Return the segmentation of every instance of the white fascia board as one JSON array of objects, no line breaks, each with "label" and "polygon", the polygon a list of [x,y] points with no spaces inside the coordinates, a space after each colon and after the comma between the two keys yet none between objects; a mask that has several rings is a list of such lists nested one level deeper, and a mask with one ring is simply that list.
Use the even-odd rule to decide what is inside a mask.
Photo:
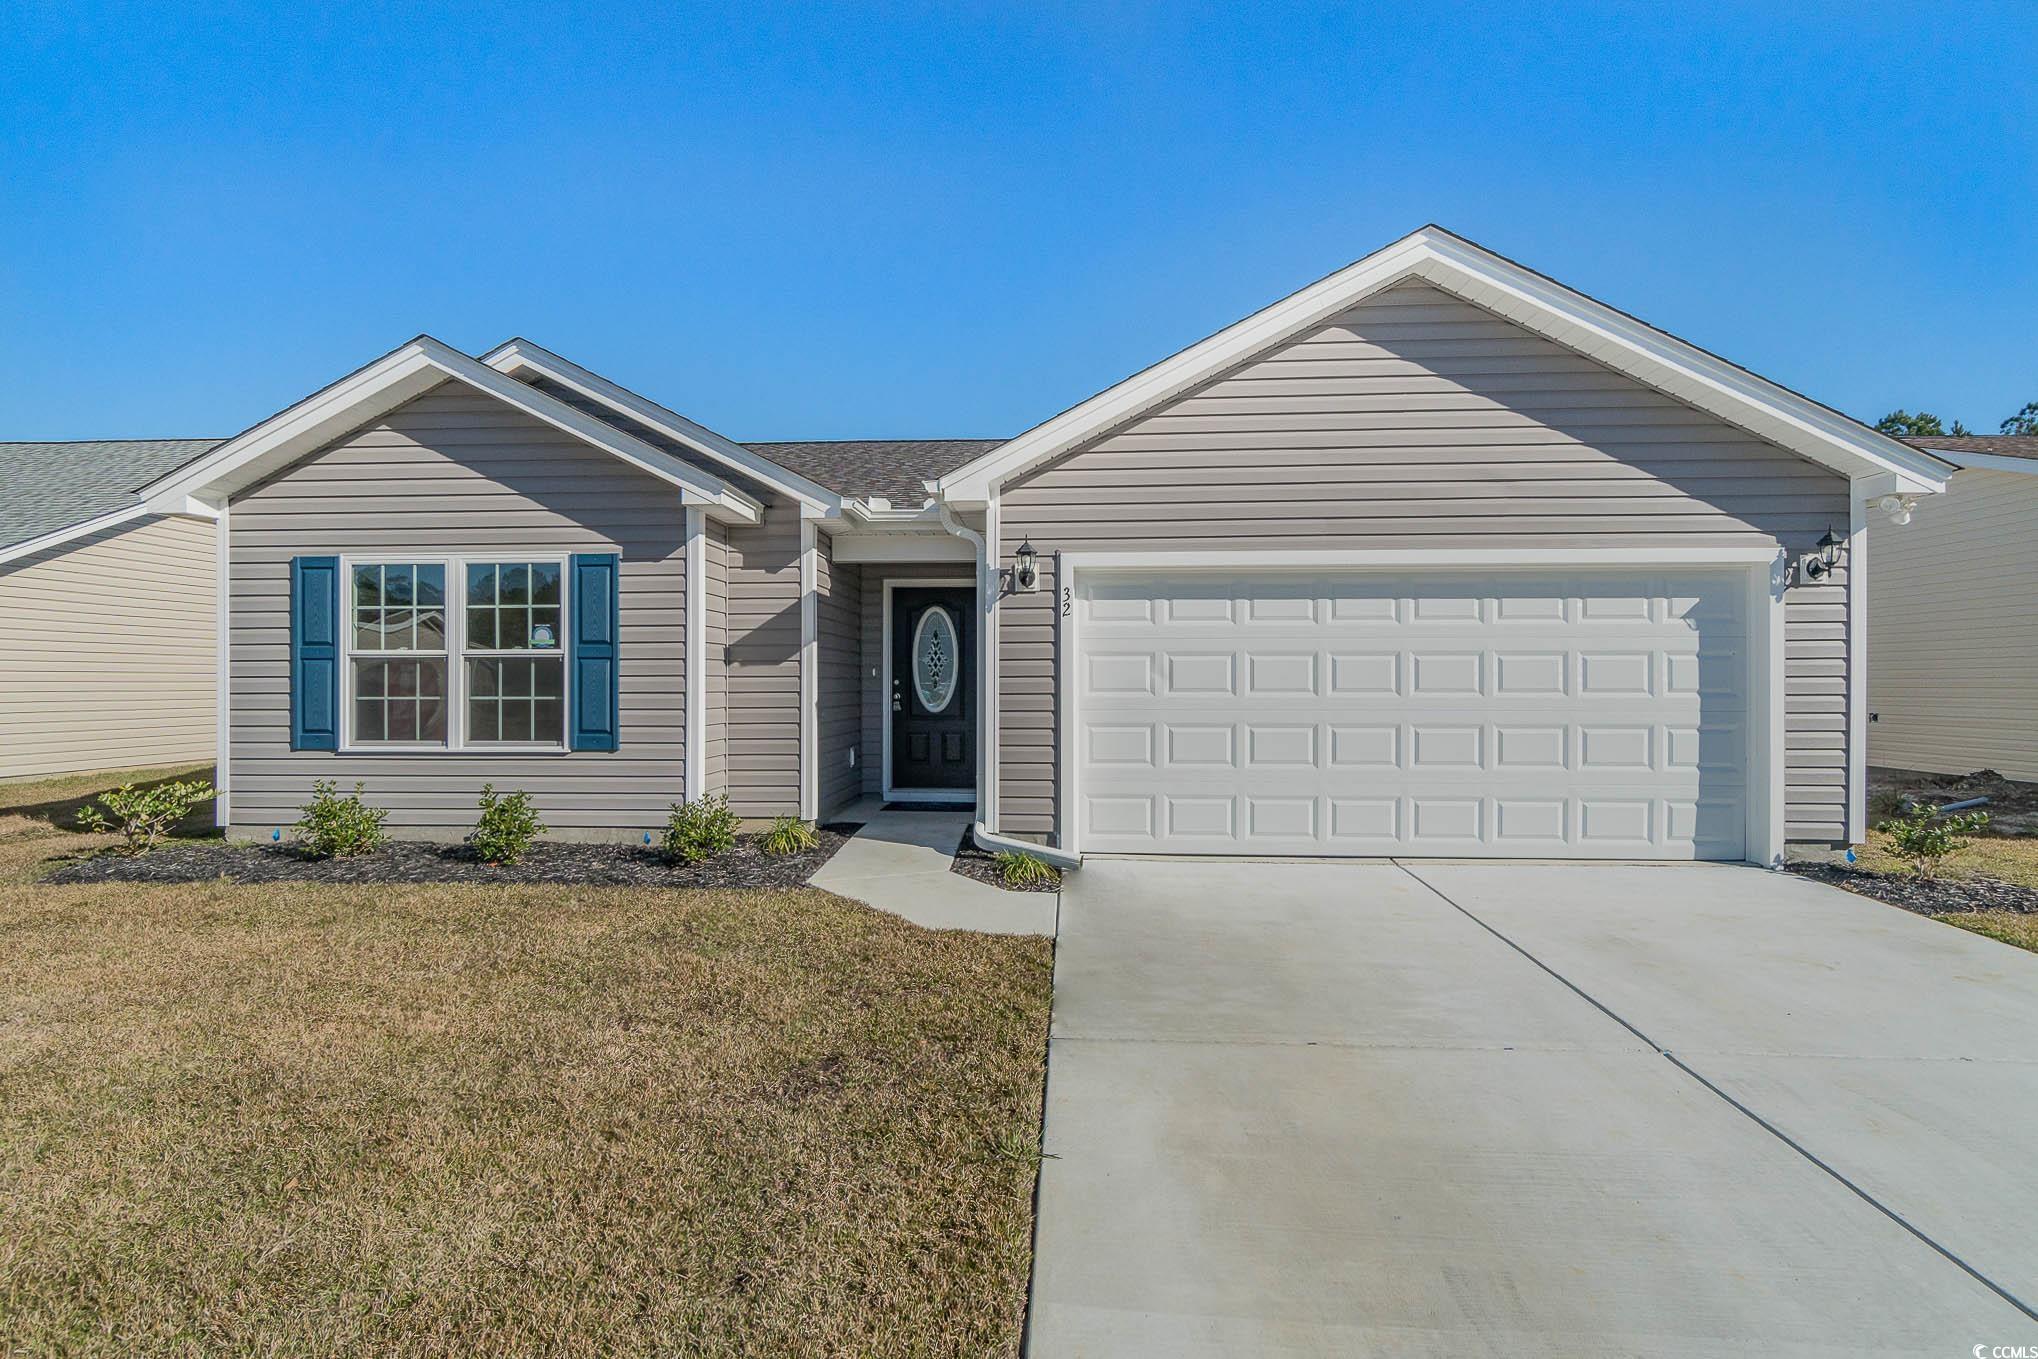
[{"label": "white fascia board", "polygon": [[0,549],[0,564],[32,556],[136,519],[152,512],[148,504],[138,501],[133,504]]},{"label": "white fascia board", "polygon": [[1931,449],[1934,456],[1953,464],[1958,468],[2007,472],[2025,475],[2038,475],[2038,458],[2023,458],[1974,452]]},{"label": "white fascia board", "polygon": [[193,495],[214,501],[235,493],[365,423],[396,408],[447,379],[457,379],[695,496],[720,516],[753,523],[762,513],[756,502],[708,474],[427,336],[419,337],[212,450],[203,457],[143,489],[146,504],[160,512],[176,512]]},{"label": "white fascia board", "polygon": [[938,480],[939,498],[958,507],[979,507],[1005,482],[1330,319],[1371,295],[1407,278],[1420,277],[1663,391],[1850,477],[1890,471],[1913,481],[1913,494],[1941,491],[1947,474],[1938,460],[1438,228],[1426,227],[1318,281],[1035,427]]},{"label": "white fascia board", "polygon": [[643,423],[708,458],[745,473],[802,504],[832,511],[841,505],[840,497],[830,490],[685,417],[525,339],[515,338],[486,353],[479,361],[515,379],[528,372],[545,377]]}]

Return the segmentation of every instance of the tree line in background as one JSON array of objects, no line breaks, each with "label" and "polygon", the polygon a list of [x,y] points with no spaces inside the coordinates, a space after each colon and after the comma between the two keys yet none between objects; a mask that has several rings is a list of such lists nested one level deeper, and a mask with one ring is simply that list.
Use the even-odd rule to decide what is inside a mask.
[{"label": "tree line in background", "polygon": [[[1971,437],[1974,433],[1955,419],[1949,428],[1934,414],[1923,411],[1913,413],[1899,408],[1885,416],[1874,425],[1881,432],[1896,436],[1921,437]],[[1999,429],[2001,435],[2038,436],[2038,400],[2027,404],[2018,412],[2001,422]]]}]

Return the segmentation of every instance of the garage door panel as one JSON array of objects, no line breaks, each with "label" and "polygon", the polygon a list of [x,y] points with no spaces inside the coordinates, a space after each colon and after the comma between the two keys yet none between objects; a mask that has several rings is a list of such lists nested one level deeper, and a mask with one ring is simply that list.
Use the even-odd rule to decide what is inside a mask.
[{"label": "garage door panel", "polygon": [[1096,852],[1520,855],[1590,857],[1741,857],[1745,832],[1746,663],[1739,576],[1719,573],[1630,579],[1249,576],[1185,581],[1106,577],[1081,589],[1082,664],[1078,668],[1078,807],[1085,847]]}]

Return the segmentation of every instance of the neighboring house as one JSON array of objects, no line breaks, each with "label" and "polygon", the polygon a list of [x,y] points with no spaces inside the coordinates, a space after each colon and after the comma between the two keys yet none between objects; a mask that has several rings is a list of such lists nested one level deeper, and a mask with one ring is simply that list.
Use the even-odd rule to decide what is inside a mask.
[{"label": "neighboring house", "polygon": [[222,736],[222,820],[240,835],[290,823],[318,779],[357,782],[409,833],[454,834],[471,824],[481,783],[529,790],[556,829],[632,837],[658,827],[672,801],[723,792],[743,816],[825,816],[862,794],[972,805],[985,835],[1081,852],[1776,859],[1787,840],[1832,844],[1863,833],[1865,592],[1847,564],[1872,505],[1900,508],[1944,486],[1941,462],[1437,228],[1422,229],[1008,441],[739,444],[520,339],[476,359],[421,336],[159,480],[148,493],[158,510],[218,513],[229,584],[231,722]]},{"label": "neighboring house", "polygon": [[1876,525],[1869,555],[1873,591],[1869,619],[1869,757],[1875,766],[1960,774],[1988,768],[2015,779],[2038,780],[2038,436],[1909,438],[1956,467],[1946,494],[1918,507],[1914,522],[1899,529]]},{"label": "neighboring house", "polygon": [[213,446],[218,440],[126,440],[55,443],[0,443],[0,705],[0,779],[94,770],[210,761],[215,754],[218,590],[213,523],[208,518],[149,512],[136,489]]}]

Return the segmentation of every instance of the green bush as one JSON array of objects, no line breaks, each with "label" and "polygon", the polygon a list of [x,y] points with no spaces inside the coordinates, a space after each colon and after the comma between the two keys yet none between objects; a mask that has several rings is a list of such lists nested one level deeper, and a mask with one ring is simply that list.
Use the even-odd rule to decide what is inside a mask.
[{"label": "green bush", "polygon": [[1965,836],[1985,827],[1989,821],[1988,813],[1980,811],[1943,817],[1937,807],[1920,807],[1910,815],[1886,821],[1878,828],[1889,837],[1891,852],[1907,863],[1913,872],[1922,877],[1930,878],[1936,875],[1941,859],[1969,844]]},{"label": "green bush", "polygon": [[313,784],[314,796],[305,806],[295,827],[301,851],[310,857],[323,859],[356,855],[380,848],[388,838],[382,827],[388,813],[386,809],[370,807],[362,799],[363,784],[357,783],[353,794],[344,797],[337,794],[335,782],[320,779]]},{"label": "green bush", "polygon": [[79,812],[76,823],[83,829],[100,832],[115,831],[124,838],[123,852],[141,855],[149,851],[198,805],[214,797],[217,792],[207,780],[180,780],[139,789],[133,782],[100,795],[96,802]]},{"label": "green bush", "polygon": [[818,848],[820,842],[817,830],[810,824],[794,816],[777,817],[760,839],[760,846],[766,854],[777,856],[789,856]]},{"label": "green bush", "polygon": [[538,837],[547,832],[532,804],[531,795],[524,791],[498,796],[491,783],[484,785],[479,802],[481,815],[476,826],[466,837],[466,841],[485,862],[498,865],[513,864],[529,852]]},{"label": "green bush", "polygon": [[993,856],[1001,878],[1007,887],[1022,889],[1045,885],[1059,885],[1059,871],[1045,861],[1033,855],[1021,852],[999,851]]},{"label": "green bush", "polygon": [[727,851],[735,845],[735,832],[739,819],[729,808],[725,796],[713,795],[690,803],[673,804],[661,845],[665,857],[689,863],[698,862]]}]

